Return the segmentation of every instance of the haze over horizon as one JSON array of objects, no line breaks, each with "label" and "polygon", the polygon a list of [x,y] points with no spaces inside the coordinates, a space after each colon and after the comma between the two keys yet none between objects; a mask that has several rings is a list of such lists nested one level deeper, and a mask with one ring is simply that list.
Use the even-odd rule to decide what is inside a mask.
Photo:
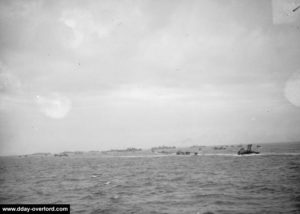
[{"label": "haze over horizon", "polygon": [[176,146],[237,144],[255,142],[300,142],[300,10],[295,10],[300,4],[300,0],[246,1],[220,1],[216,0],[198,1],[169,0],[157,1],[144,0],[56,1],[37,0],[33,1],[4,1],[0,2],[0,155],[9,155],[42,152],[51,152],[120,149],[129,147],[146,148],[163,145]]}]

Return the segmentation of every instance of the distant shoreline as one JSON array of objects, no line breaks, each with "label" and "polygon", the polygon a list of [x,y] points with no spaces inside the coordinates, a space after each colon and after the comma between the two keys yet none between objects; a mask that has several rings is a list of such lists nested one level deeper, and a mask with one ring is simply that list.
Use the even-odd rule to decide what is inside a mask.
[{"label": "distant shoreline", "polygon": [[[114,156],[112,157],[119,156],[156,156],[175,155],[179,152],[189,152],[192,154],[200,155],[211,154],[236,154],[240,147],[244,147],[248,144],[235,144],[233,145],[212,145],[208,146],[202,145],[195,145],[186,147],[164,146],[154,147],[149,149],[145,149],[135,148],[131,147],[126,149],[116,149],[104,151],[66,151],[58,153],[42,152],[35,153],[31,154],[13,155],[1,155],[0,157],[69,157],[92,156]],[[286,142],[282,143],[278,142],[270,143],[272,142],[267,142],[263,143],[253,143],[253,148],[261,150],[265,146],[270,147],[268,146],[275,145],[285,145],[300,144],[300,142]]]}]

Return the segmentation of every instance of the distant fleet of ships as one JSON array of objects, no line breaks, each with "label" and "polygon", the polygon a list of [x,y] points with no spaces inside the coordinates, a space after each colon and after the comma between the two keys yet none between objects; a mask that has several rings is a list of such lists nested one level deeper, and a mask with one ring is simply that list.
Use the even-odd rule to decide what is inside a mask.
[{"label": "distant fleet of ships", "polygon": [[[153,147],[151,150],[152,153],[169,155],[173,154],[180,155],[198,155],[200,150],[203,150],[199,147],[195,146],[190,147],[190,149],[186,150],[177,150],[176,146],[171,147],[165,146],[161,146],[159,147]],[[73,156],[74,155],[82,155],[87,153],[90,154],[102,154],[106,155],[117,154],[123,154],[140,152],[144,151],[142,149],[130,148],[126,148],[128,149],[120,150],[112,150],[100,152],[101,151],[80,152],[81,151],[71,152],[64,152],[56,154],[52,156],[59,157],[68,157],[69,155]],[[241,147],[237,153],[237,155],[246,155],[259,154],[258,148],[262,146],[256,144],[256,150],[252,150],[252,144],[248,144],[246,149],[241,146],[243,145],[238,145],[238,147]],[[34,156],[51,156],[53,155],[50,153],[35,153]],[[226,150],[227,146],[216,146],[212,149],[217,150]],[[200,152],[201,155],[204,152]],[[25,157],[28,155],[24,155]]]}]

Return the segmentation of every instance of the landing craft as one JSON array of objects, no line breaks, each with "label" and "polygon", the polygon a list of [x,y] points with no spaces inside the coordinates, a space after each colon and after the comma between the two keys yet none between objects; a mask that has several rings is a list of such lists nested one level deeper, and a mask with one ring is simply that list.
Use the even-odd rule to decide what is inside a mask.
[{"label": "landing craft", "polygon": [[259,152],[258,151],[254,151],[251,149],[252,145],[253,144],[248,144],[247,147],[246,151],[244,148],[242,148],[240,149],[237,154],[239,155],[252,154],[259,154]]}]

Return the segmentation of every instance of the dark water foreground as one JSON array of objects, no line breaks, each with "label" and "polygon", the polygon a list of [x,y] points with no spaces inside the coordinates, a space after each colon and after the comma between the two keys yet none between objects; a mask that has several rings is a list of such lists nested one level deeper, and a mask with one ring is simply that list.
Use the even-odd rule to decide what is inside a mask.
[{"label": "dark water foreground", "polygon": [[144,157],[74,157],[68,158],[46,157],[29,157],[25,158],[9,157],[1,157],[0,162],[0,203],[71,203],[71,213],[220,213],[300,213],[300,153],[272,153],[272,154],[248,156],[227,155],[185,156]]}]

